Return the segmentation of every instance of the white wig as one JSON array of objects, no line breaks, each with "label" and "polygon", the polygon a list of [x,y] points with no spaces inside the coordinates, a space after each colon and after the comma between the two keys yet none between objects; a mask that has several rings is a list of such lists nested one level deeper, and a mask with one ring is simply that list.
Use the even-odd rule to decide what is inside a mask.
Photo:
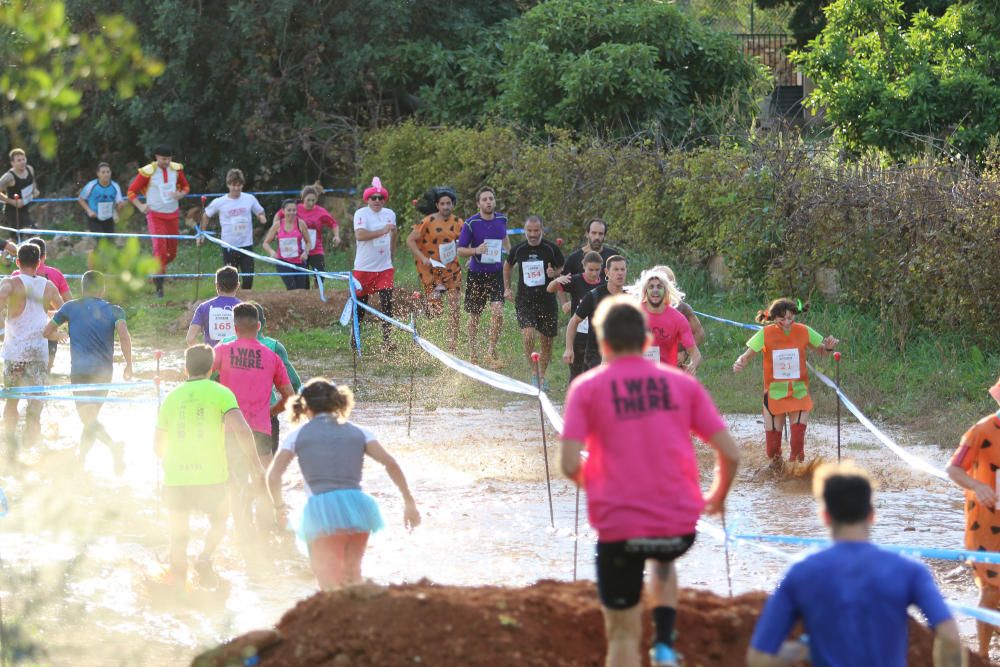
[{"label": "white wig", "polygon": [[643,303],[646,299],[646,289],[650,280],[657,279],[664,285],[667,292],[667,299],[670,305],[675,308],[680,304],[684,297],[684,293],[679,290],[675,283],[670,277],[667,272],[663,271],[661,267],[654,267],[654,268],[643,271],[635,284],[626,288],[626,292],[637,298]]}]

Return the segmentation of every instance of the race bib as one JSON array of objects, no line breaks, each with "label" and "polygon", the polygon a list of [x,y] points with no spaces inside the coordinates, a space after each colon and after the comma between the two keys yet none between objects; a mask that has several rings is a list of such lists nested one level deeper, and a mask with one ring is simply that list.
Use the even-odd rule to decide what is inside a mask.
[{"label": "race bib", "polygon": [[772,351],[772,362],[774,379],[779,380],[796,380],[800,379],[800,354],[797,348]]},{"label": "race bib", "polygon": [[209,311],[208,326],[208,330],[209,338],[214,341],[220,341],[234,334],[234,318],[232,309],[211,307]]},{"label": "race bib", "polygon": [[32,201],[34,194],[34,183],[23,186],[21,190],[21,198],[25,205]]},{"label": "race bib", "polygon": [[97,216],[99,220],[107,220],[113,217],[113,202],[98,202],[97,209]]},{"label": "race bib", "polygon": [[316,248],[317,230],[309,228],[308,230],[310,242],[310,248]]},{"label": "race bib", "polygon": [[445,265],[449,264],[455,260],[457,256],[457,251],[456,244],[453,240],[452,242],[438,245],[438,250],[441,263]]},{"label": "race bib", "polygon": [[660,348],[657,346],[649,345],[643,353],[643,357],[651,361],[658,362],[660,361]]},{"label": "race bib", "polygon": [[278,240],[279,246],[279,255],[284,258],[297,258],[300,254],[299,245],[299,241],[297,237],[285,237]]},{"label": "race bib", "polygon": [[538,260],[533,261],[527,261],[522,263],[521,268],[524,284],[529,287],[535,287],[545,285],[545,274],[544,261]]},{"label": "race bib", "polygon": [[498,263],[501,261],[502,245],[502,240],[498,239],[487,239],[485,243],[487,247],[486,252],[481,255],[479,261],[481,263]]},{"label": "race bib", "polygon": [[576,332],[585,334],[589,333],[589,318],[585,318],[583,321],[578,324]]}]

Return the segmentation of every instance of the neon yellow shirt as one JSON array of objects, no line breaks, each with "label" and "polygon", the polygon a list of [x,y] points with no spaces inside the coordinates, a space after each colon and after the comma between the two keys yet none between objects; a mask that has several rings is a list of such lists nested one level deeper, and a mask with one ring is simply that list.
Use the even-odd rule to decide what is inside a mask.
[{"label": "neon yellow shirt", "polygon": [[208,379],[187,381],[169,393],[161,406],[156,429],[163,432],[166,436],[162,462],[167,486],[187,486],[225,483],[229,475],[226,453],[224,417],[230,410],[239,410],[236,397],[230,389]]}]

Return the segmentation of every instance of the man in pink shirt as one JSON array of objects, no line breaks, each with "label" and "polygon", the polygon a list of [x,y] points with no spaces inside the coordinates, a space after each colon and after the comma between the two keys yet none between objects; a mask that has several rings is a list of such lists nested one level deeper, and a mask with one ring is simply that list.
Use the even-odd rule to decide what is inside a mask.
[{"label": "man in pink shirt", "polygon": [[[639,646],[642,634],[640,601],[645,561],[652,561],[651,589],[655,637],[650,664],[661,667],[678,665],[672,643],[678,596],[677,577],[673,561],[692,547],[699,515],[721,513],[738,464],[739,450],[706,390],[691,376],[642,357],[650,339],[645,315],[633,299],[623,295],[605,298],[592,318],[604,363],[573,380],[566,398],[561,457],[563,472],[586,489],[589,519],[598,534],[597,555],[597,582],[606,624],[608,644],[607,666],[638,667],[641,663]],[[692,432],[716,450],[715,480],[707,495],[702,496]]]},{"label": "man in pink shirt", "polygon": [[[25,242],[39,247],[41,259],[36,270],[36,275],[44,277],[52,282],[55,286],[64,302],[70,301],[73,297],[68,283],[63,273],[54,267],[49,266],[45,263],[46,253],[46,244],[40,237],[32,237]],[[48,371],[51,372],[58,346],[58,341],[49,339],[48,344],[49,352]],[[10,254],[16,256],[17,252],[17,246],[8,240],[4,249]],[[15,276],[20,274],[20,270],[16,270],[10,275]]]},{"label": "man in pink shirt", "polygon": [[646,314],[652,341],[645,351],[646,358],[674,366],[678,366],[678,344],[683,345],[688,355],[688,361],[684,368],[693,375],[702,359],[689,322],[685,316],[677,310],[677,305],[681,303],[683,295],[665,273],[654,268],[643,272],[634,289],[634,294],[639,297],[643,309]]},{"label": "man in pink shirt", "polygon": [[[218,374],[219,382],[234,393],[243,416],[251,428],[262,465],[266,471],[271,459],[271,415],[280,413],[293,391],[288,374],[280,357],[257,339],[260,323],[257,309],[252,302],[245,302],[233,307],[234,326],[237,338],[233,342],[217,344],[212,372]],[[243,469],[241,463],[243,456],[230,455],[234,487],[233,512],[237,533],[248,534],[255,501],[268,502],[263,489],[250,488],[249,471]],[[281,394],[280,400],[272,407],[270,403],[272,386]],[[263,504],[260,511],[264,511],[267,505]]]}]

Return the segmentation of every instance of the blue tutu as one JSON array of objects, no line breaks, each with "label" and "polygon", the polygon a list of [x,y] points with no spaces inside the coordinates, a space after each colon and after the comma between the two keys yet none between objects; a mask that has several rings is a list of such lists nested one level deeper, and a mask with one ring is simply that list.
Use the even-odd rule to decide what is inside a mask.
[{"label": "blue tutu", "polygon": [[301,511],[291,520],[299,541],[307,544],[320,537],[341,532],[376,532],[384,528],[384,522],[378,506],[374,498],[360,490],[350,489],[340,489],[311,496]]}]

